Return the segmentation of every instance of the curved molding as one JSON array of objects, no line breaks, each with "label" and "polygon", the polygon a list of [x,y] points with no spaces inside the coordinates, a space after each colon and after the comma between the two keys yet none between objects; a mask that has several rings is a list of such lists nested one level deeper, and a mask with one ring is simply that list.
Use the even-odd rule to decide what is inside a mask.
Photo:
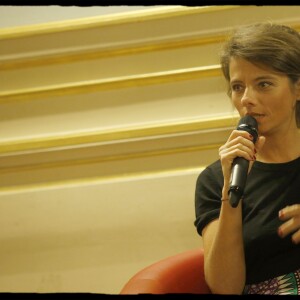
[{"label": "curved molding", "polygon": [[128,160],[132,159],[152,157],[156,156],[169,155],[183,153],[188,153],[208,150],[217,149],[223,144],[209,144],[190,147],[179,147],[161,150],[141,151],[140,152],[123,154],[106,156],[94,158],[82,159],[76,159],[60,161],[45,163],[39,163],[19,166],[9,167],[0,168],[1,174],[16,172],[32,171],[44,169],[57,168],[63,168],[72,166],[87,165],[92,165],[105,162],[113,161]]},{"label": "curved molding", "polygon": [[21,193],[28,192],[39,189],[46,189],[59,188],[61,187],[66,188],[71,186],[99,184],[108,182],[135,181],[143,179],[150,179],[158,177],[167,177],[176,175],[195,174],[197,175],[204,170],[205,166],[201,166],[194,168],[179,168],[167,170],[154,171],[142,172],[138,172],[130,174],[105,176],[91,177],[82,179],[63,180],[32,184],[9,186],[0,187],[0,195],[9,194]]},{"label": "curved molding", "polygon": [[48,23],[15,27],[14,28],[0,29],[0,40],[14,39],[33,36],[37,35],[50,34],[69,31],[82,30],[98,27],[103,27],[127,24],[132,23],[137,23],[143,21],[147,21],[159,19],[165,19],[173,17],[189,15],[193,14],[206,13],[237,8],[241,6],[201,6],[197,7],[179,6],[167,6],[148,9],[144,11],[136,11],[119,13],[101,16],[92,17]]},{"label": "curved molding", "polygon": [[150,73],[137,75],[112,78],[101,80],[83,81],[59,85],[48,86],[44,86],[36,88],[23,89],[5,92],[0,92],[0,103],[6,103],[14,101],[18,101],[31,100],[57,96],[71,95],[78,94],[96,92],[106,90],[125,88],[142,86],[167,83],[186,80],[190,80],[208,77],[221,76],[220,65],[212,65],[210,66],[199,67],[161,72]]},{"label": "curved molding", "polygon": [[[46,54],[34,54],[20,58],[0,59],[0,67],[2,71],[7,70],[11,70],[23,68],[30,68],[58,64],[63,64],[99,59],[104,59],[122,56],[126,56],[158,51],[168,51],[183,48],[202,46],[212,44],[222,43],[227,39],[228,35],[224,34],[214,34],[210,35],[188,38],[184,38],[173,40],[159,42],[155,41],[137,45],[127,46],[126,47],[122,46],[104,49],[94,48],[96,49],[90,49],[68,50],[62,53]],[[300,24],[293,24],[292,27],[298,31],[300,31]],[[1,41],[1,34],[0,39]]]},{"label": "curved molding", "polygon": [[186,121],[163,124],[146,125],[138,127],[120,129],[118,130],[110,130],[95,132],[91,132],[69,135],[63,135],[37,138],[33,139],[19,140],[9,141],[0,143],[0,154],[5,155],[20,152],[30,152],[45,151],[48,149],[77,147],[90,144],[112,143],[123,140],[143,139],[151,137],[167,135],[175,135],[193,132],[224,128],[230,128],[236,125],[238,119],[236,115],[200,120]]},{"label": "curved molding", "polygon": [[62,64],[98,59],[110,58],[114,57],[140,54],[149,52],[173,50],[181,48],[185,48],[201,46],[224,42],[227,36],[219,34],[187,39],[188,38],[177,40],[159,42],[147,43],[137,46],[135,45],[127,47],[118,47],[106,49],[85,50],[81,50],[56,54],[34,55],[29,57],[25,57],[17,59],[8,59],[0,60],[0,66],[1,70],[9,70],[21,68],[28,68],[48,65],[57,64]]}]

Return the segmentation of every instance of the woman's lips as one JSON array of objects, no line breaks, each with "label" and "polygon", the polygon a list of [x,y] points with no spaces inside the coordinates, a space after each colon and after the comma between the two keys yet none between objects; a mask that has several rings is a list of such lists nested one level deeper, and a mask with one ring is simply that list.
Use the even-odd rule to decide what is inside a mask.
[{"label": "woman's lips", "polygon": [[254,113],[247,113],[247,115],[249,115],[255,118],[255,119],[259,119],[265,116],[264,114]]}]

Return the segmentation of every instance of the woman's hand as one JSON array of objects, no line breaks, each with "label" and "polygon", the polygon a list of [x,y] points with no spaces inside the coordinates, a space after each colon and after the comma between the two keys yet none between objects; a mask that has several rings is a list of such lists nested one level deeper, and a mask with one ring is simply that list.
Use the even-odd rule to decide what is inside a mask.
[{"label": "woman's hand", "polygon": [[230,180],[232,166],[233,160],[237,157],[242,157],[252,162],[256,160],[256,154],[263,145],[265,140],[265,137],[259,137],[254,146],[253,138],[248,132],[239,130],[234,130],[231,134],[227,141],[224,145],[219,148],[219,155],[222,167],[223,174],[224,178],[224,185],[228,185]]},{"label": "woman's hand", "polygon": [[292,242],[296,244],[300,243],[300,204],[293,204],[295,205],[288,206],[279,211],[279,219],[287,222],[285,222],[278,228],[278,232],[279,236],[283,238],[292,233],[293,233],[292,237]]}]

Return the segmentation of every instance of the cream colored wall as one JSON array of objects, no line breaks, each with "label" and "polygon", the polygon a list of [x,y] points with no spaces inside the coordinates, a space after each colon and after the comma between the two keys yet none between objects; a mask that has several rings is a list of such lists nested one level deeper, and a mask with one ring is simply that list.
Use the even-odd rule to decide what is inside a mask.
[{"label": "cream colored wall", "polygon": [[228,30],[235,26],[261,20],[275,20],[300,28],[300,7],[280,6],[253,6],[157,7],[144,11],[130,12],[0,30],[0,213],[0,292],[84,292],[117,294],[129,278],[140,269],[160,259],[202,245],[194,227],[194,192],[196,178],[204,167],[218,158],[218,147],[223,143],[238,119],[226,95],[226,90],[218,64],[218,52]]},{"label": "cream colored wall", "polygon": [[74,5],[70,6],[54,5],[0,5],[0,28],[9,28],[19,26],[31,25],[52,22],[62,21],[83,18],[108,15],[127,12],[135,12],[139,10],[146,10],[155,8],[157,6],[146,6],[120,5],[112,6],[114,5],[102,6],[78,6]]}]

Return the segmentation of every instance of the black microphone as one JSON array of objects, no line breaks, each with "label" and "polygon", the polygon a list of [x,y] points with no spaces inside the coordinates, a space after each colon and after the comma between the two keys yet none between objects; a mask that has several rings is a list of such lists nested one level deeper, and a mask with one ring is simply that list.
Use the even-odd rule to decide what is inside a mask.
[{"label": "black microphone", "polygon": [[[248,171],[249,164],[249,160],[242,157],[237,157],[233,160],[232,169],[230,184],[230,188],[228,193],[229,195],[229,201],[232,207],[237,207],[239,202],[243,195],[246,183]],[[255,143],[258,137],[258,130],[257,132],[258,127],[256,119],[249,115],[247,115],[240,119],[236,130],[241,130],[246,131],[253,136],[253,143]]]}]

